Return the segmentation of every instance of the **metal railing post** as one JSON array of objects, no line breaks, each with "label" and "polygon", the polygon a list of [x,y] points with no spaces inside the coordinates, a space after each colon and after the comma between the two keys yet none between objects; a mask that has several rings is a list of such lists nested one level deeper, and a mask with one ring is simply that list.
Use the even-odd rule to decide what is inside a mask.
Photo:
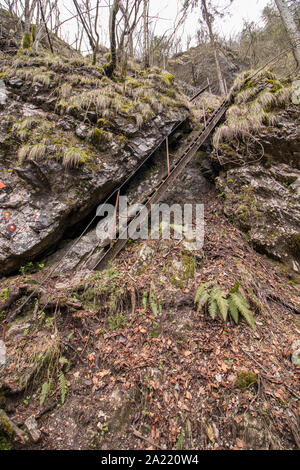
[{"label": "metal railing post", "polygon": [[168,176],[170,175],[170,165],[169,150],[169,144],[168,135],[166,138],[166,146],[167,160]]},{"label": "metal railing post", "polygon": [[116,226],[117,213],[119,204],[120,193],[120,189],[119,188],[117,195],[116,203],[114,212],[114,216],[112,226],[112,228],[110,240],[112,241],[114,240],[113,236],[114,230]]}]

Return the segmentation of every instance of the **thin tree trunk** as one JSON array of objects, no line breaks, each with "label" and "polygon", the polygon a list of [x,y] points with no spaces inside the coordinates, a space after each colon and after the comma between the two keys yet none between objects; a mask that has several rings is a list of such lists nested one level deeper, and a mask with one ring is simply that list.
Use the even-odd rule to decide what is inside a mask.
[{"label": "thin tree trunk", "polygon": [[116,68],[117,62],[117,57],[116,34],[116,20],[118,12],[120,7],[119,0],[114,0],[114,1],[111,12],[110,25],[110,52],[111,56],[110,63],[105,67],[105,71],[108,76],[111,78]]},{"label": "thin tree trunk", "polygon": [[149,31],[148,14],[149,2],[148,0],[144,0],[144,9],[143,13],[144,27],[144,65],[145,69],[149,68],[150,67],[149,46]]},{"label": "thin tree trunk", "polygon": [[25,34],[28,33],[30,34],[30,29],[31,21],[30,14],[30,0],[25,0],[24,7],[24,30]]},{"label": "thin tree trunk", "polygon": [[291,43],[293,47],[293,52],[295,59],[297,63],[297,69],[300,69],[300,34],[293,16],[285,0],[275,0],[278,9],[284,25],[286,29]]},{"label": "thin tree trunk", "polygon": [[219,84],[220,91],[222,95],[225,95],[225,89],[224,84],[223,77],[220,64],[218,51],[213,32],[211,19],[208,11],[207,6],[206,0],[202,0],[202,7],[205,21],[206,21],[208,27],[211,45],[212,45],[214,52],[216,67]]}]

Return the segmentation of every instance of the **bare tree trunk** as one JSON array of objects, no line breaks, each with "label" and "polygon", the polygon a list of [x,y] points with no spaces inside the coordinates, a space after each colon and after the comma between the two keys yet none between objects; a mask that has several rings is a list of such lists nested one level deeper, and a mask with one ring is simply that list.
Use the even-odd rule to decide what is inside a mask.
[{"label": "bare tree trunk", "polygon": [[297,63],[297,69],[300,69],[300,34],[293,16],[285,0],[275,0],[278,9],[284,25],[286,29],[291,43],[293,47],[293,52],[295,59]]},{"label": "bare tree trunk", "polygon": [[144,65],[145,69],[149,68],[150,67],[149,46],[149,27],[148,18],[149,0],[144,0],[144,9],[143,13],[144,29]]},{"label": "bare tree trunk", "polygon": [[221,94],[223,95],[226,93],[225,90],[223,77],[220,64],[218,51],[213,32],[211,19],[208,11],[207,6],[206,0],[200,0],[202,1],[202,5],[203,15],[207,25],[209,31],[210,41],[214,51],[215,61],[219,84]]},{"label": "bare tree trunk", "polygon": [[110,23],[110,55],[111,53],[110,63],[105,67],[105,71],[108,76],[108,77],[112,77],[116,68],[117,62],[117,58],[116,35],[116,21],[118,12],[120,7],[119,0],[114,0],[114,2],[111,10]]},{"label": "bare tree trunk", "polygon": [[24,30],[25,34],[28,33],[30,33],[30,26],[31,22],[30,13],[30,0],[25,0],[24,5]]}]

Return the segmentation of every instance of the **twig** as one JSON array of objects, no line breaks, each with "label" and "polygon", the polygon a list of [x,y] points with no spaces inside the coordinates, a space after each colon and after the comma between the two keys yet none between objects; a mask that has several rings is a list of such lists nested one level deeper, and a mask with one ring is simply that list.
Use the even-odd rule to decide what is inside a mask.
[{"label": "twig", "polygon": [[51,411],[55,408],[56,408],[57,404],[57,402],[53,402],[52,404],[45,408],[40,411],[35,417],[36,420],[40,419],[43,416],[47,413]]},{"label": "twig", "polygon": [[131,292],[131,296],[132,310],[131,314],[134,315],[136,307],[136,298],[135,291],[134,287],[132,287]]},{"label": "twig", "polygon": [[145,437],[141,434],[134,428],[132,428],[132,431],[134,435],[138,438],[143,440],[147,442],[151,445],[158,448],[158,449],[162,450],[166,450],[166,449],[162,447],[157,444],[152,440],[149,438]]}]

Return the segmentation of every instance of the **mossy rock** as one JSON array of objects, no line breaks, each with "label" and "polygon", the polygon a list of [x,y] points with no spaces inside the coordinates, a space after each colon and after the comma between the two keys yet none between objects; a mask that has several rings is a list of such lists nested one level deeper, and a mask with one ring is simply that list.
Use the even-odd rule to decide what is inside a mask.
[{"label": "mossy rock", "polygon": [[295,233],[291,235],[291,246],[293,254],[297,257],[300,257],[300,235],[299,233]]},{"label": "mossy rock", "polygon": [[0,417],[0,450],[11,450],[12,448],[12,442],[14,434],[13,430],[7,421],[1,416]]},{"label": "mossy rock", "polygon": [[12,450],[12,444],[8,437],[7,437],[3,434],[0,433],[0,451],[7,450]]}]

